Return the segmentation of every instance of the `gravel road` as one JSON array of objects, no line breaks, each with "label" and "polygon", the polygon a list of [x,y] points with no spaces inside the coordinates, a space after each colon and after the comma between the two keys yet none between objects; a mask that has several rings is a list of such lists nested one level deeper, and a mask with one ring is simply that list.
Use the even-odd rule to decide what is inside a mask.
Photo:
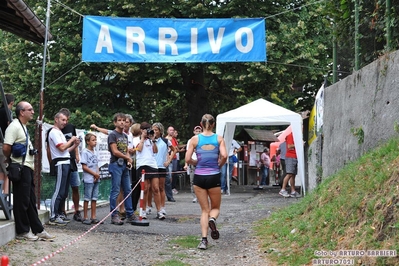
[{"label": "gravel road", "polygon": [[[128,224],[120,226],[112,225],[108,217],[103,224],[87,232],[92,227],[72,220],[66,227],[46,226],[46,230],[50,233],[56,235],[56,240],[52,242],[37,241],[31,242],[15,240],[6,245],[0,247],[0,254],[9,256],[10,265],[31,265],[49,255],[41,265],[153,265],[174,259],[189,265],[271,265],[264,254],[259,250],[259,242],[253,233],[252,226],[253,222],[266,217],[276,210],[297,201],[296,199],[285,199],[278,195],[278,189],[271,188],[258,191],[249,186],[242,186],[234,189],[231,195],[223,195],[221,213],[217,221],[218,228],[220,233],[220,239],[214,241],[209,237],[209,247],[206,251],[195,248],[184,248],[170,242],[180,236],[196,236],[200,241],[200,228],[199,224],[200,208],[198,204],[191,202],[191,195],[186,191],[182,191],[175,197],[176,203],[166,202],[167,218],[162,221],[155,219],[155,213],[148,216],[149,226],[135,226]],[[109,205],[98,207],[97,213],[100,220],[109,214]]]}]

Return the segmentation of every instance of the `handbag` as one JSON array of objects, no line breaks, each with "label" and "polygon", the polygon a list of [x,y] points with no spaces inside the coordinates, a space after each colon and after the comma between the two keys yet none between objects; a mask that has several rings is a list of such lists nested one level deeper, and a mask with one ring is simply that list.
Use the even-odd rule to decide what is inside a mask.
[{"label": "handbag", "polygon": [[16,158],[26,156],[26,149],[27,145],[19,143],[14,143],[12,146],[12,156]]},{"label": "handbag", "polygon": [[20,181],[22,177],[23,167],[24,166],[19,163],[10,163],[7,168],[8,173],[8,177],[10,181],[14,182],[18,182]]}]

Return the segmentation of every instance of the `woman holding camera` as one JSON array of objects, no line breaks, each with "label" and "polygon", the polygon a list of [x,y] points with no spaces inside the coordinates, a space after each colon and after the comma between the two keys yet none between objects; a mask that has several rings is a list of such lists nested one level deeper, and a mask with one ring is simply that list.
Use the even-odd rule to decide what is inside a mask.
[{"label": "woman holding camera", "polygon": [[136,162],[137,176],[141,177],[143,169],[145,172],[145,178],[144,201],[144,205],[141,210],[141,214],[140,214],[143,219],[146,219],[146,210],[148,194],[149,192],[153,192],[154,201],[159,214],[161,206],[160,202],[159,181],[157,173],[158,172],[156,158],[155,160],[155,155],[158,151],[157,146],[154,141],[154,132],[151,128],[150,124],[146,122],[142,122],[140,127],[141,131],[140,142],[136,145],[135,143],[136,151]]}]

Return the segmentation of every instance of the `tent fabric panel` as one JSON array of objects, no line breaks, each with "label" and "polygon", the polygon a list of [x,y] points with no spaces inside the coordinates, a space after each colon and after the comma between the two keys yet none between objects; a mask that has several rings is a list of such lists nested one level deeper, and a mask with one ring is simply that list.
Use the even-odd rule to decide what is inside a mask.
[{"label": "tent fabric panel", "polygon": [[232,110],[218,115],[216,121],[216,133],[224,137],[227,149],[230,147],[235,129],[235,126],[240,125],[291,125],[294,137],[294,139],[298,160],[298,176],[300,177],[301,183],[304,193],[306,193],[306,190],[304,176],[304,155],[302,129],[302,117],[298,114],[282,107],[269,102],[263,99],[259,99],[255,101]]}]

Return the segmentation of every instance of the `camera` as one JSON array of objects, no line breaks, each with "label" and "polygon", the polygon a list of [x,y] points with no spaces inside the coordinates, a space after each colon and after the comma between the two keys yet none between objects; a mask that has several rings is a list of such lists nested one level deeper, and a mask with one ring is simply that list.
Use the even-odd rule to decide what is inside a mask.
[{"label": "camera", "polygon": [[150,129],[147,129],[147,137],[152,137],[154,134],[154,130]]},{"label": "camera", "polygon": [[32,155],[37,155],[38,154],[38,150],[36,149],[29,149],[29,155],[34,156]]}]

